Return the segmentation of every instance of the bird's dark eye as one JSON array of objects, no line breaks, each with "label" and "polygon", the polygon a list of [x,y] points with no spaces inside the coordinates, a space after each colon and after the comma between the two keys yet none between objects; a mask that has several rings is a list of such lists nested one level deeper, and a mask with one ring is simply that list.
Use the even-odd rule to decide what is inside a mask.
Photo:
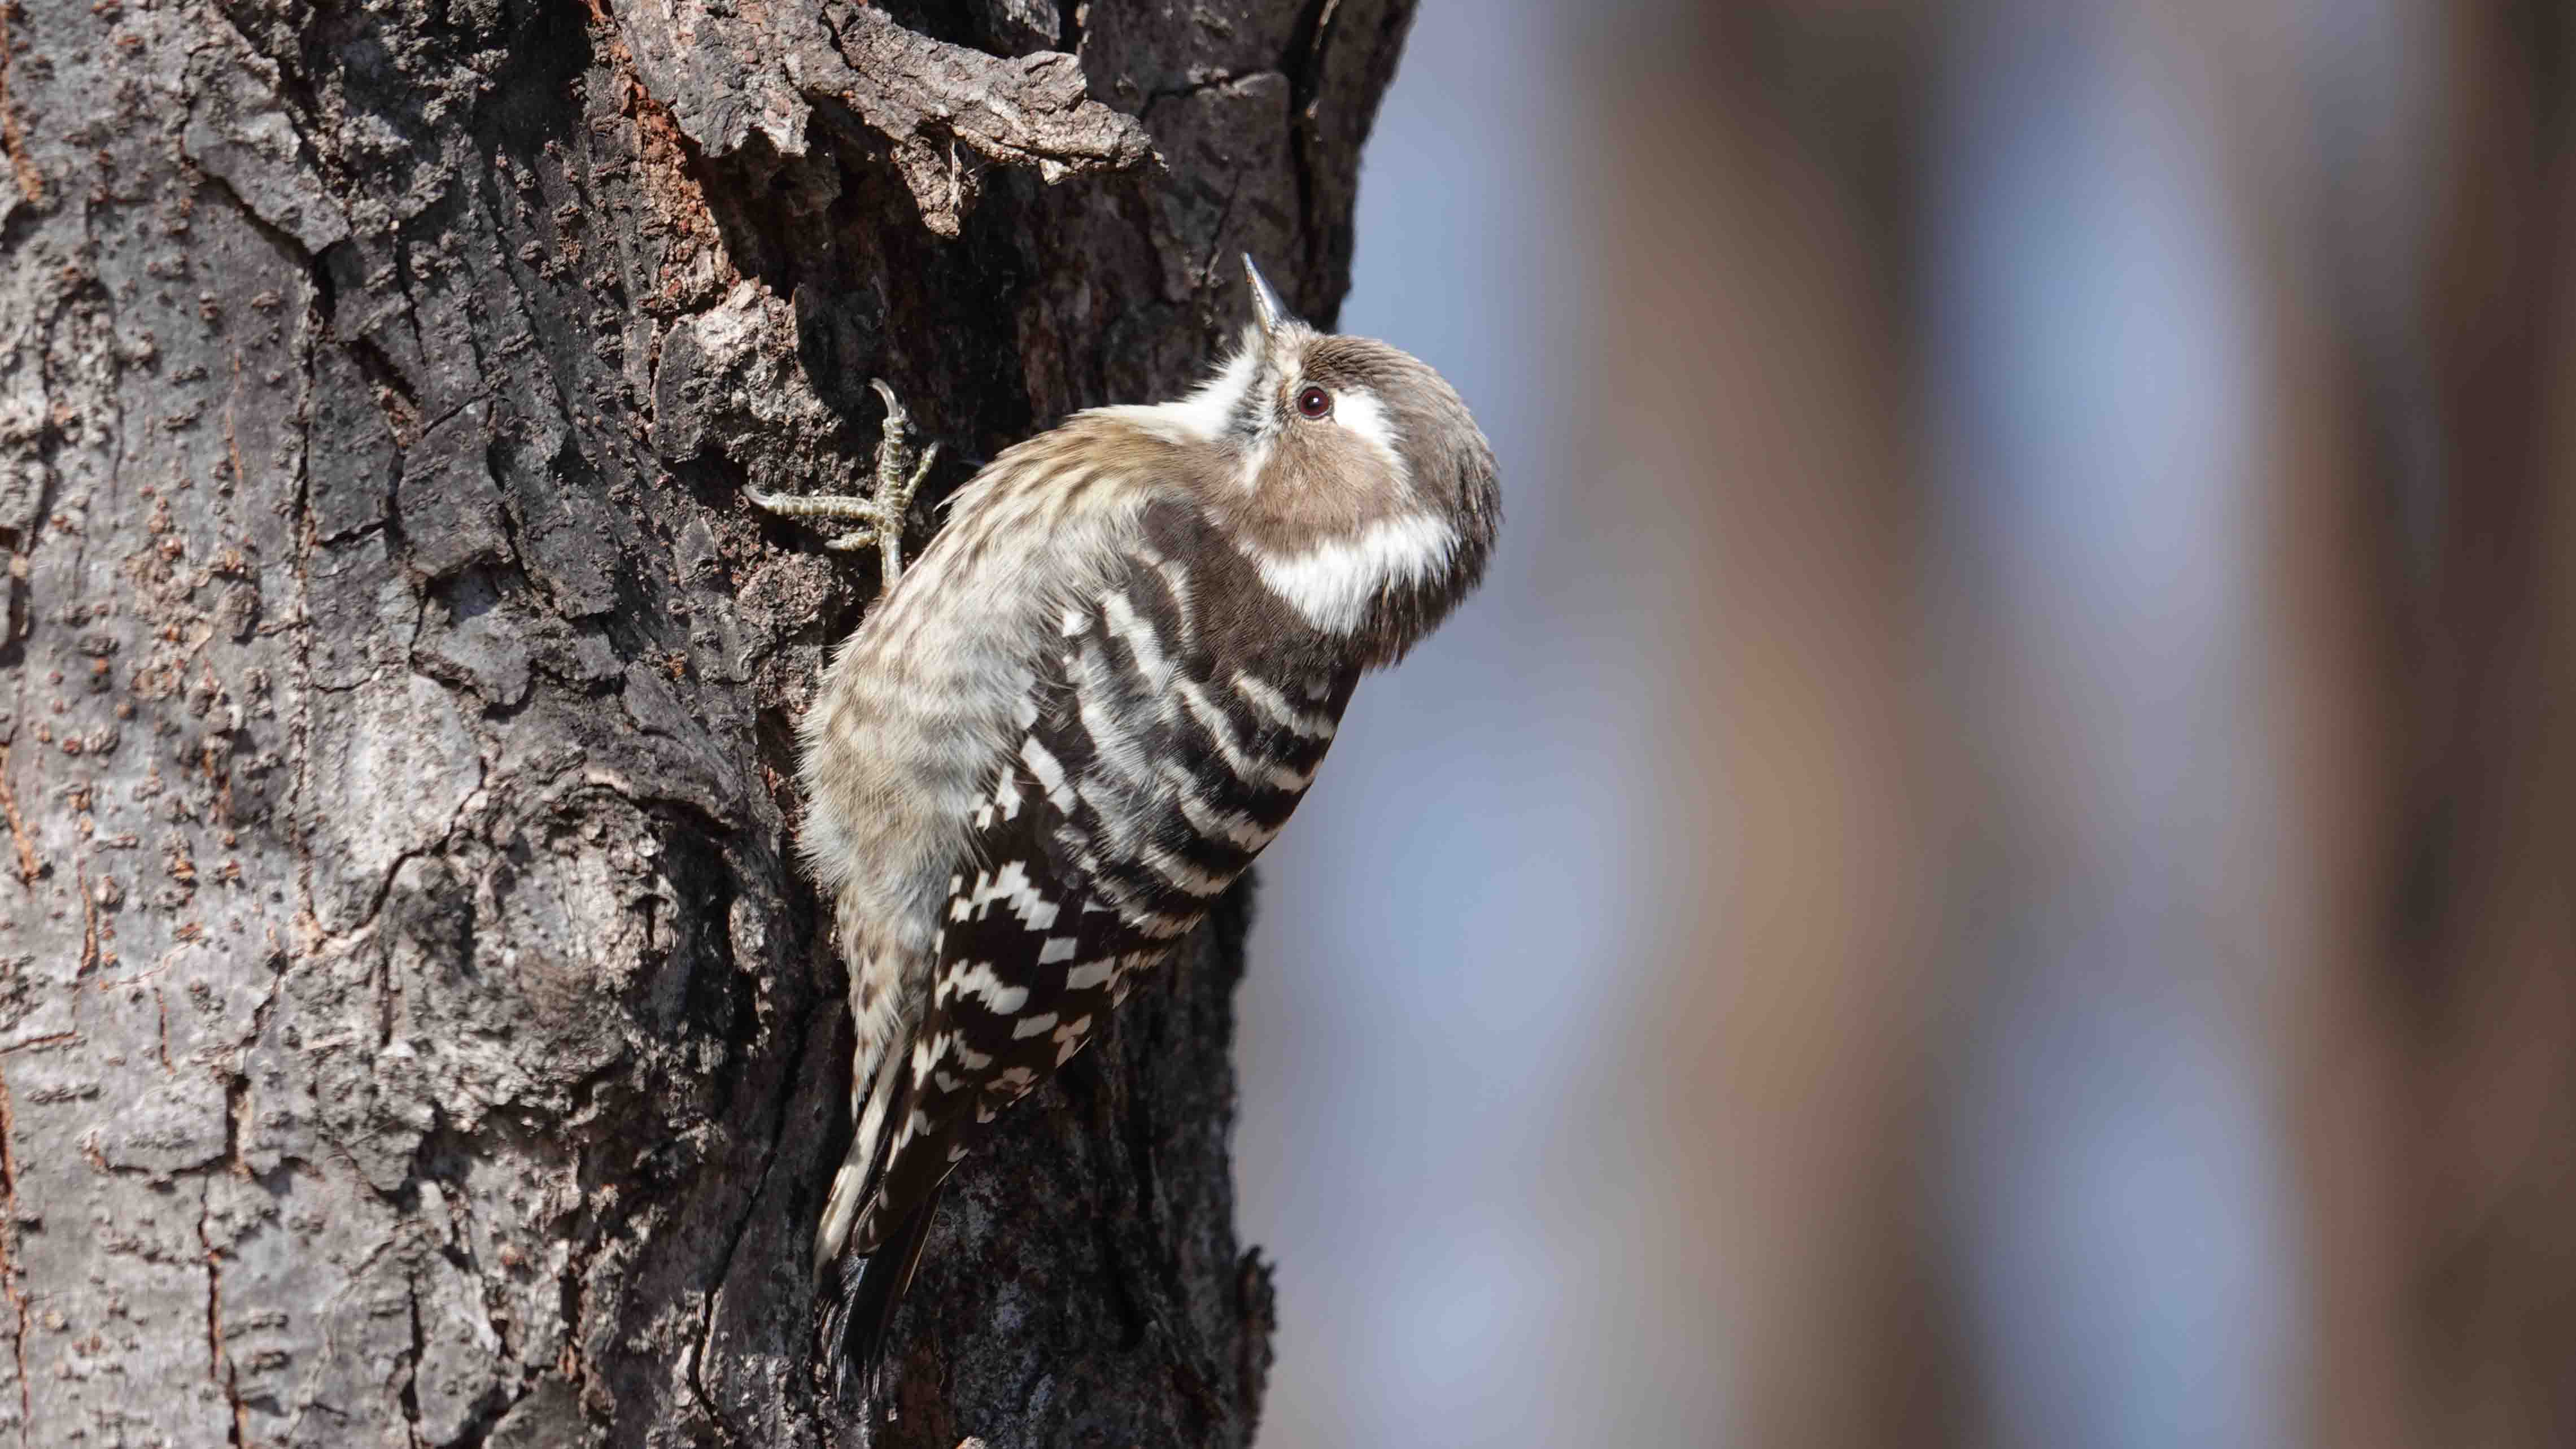
[{"label": "bird's dark eye", "polygon": [[1311,420],[1324,418],[1332,412],[1332,398],[1330,393],[1318,386],[1308,386],[1297,396],[1297,407],[1302,416]]}]

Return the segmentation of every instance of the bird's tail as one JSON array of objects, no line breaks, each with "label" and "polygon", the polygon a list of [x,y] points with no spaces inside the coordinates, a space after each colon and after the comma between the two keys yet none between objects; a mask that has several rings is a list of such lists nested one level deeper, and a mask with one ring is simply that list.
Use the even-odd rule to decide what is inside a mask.
[{"label": "bird's tail", "polygon": [[837,1365],[836,1386],[855,1370],[864,1386],[872,1391],[887,1353],[889,1324],[917,1270],[942,1193],[937,1188],[870,1253],[843,1252],[832,1276],[830,1294],[817,1329],[814,1347],[818,1362]]}]

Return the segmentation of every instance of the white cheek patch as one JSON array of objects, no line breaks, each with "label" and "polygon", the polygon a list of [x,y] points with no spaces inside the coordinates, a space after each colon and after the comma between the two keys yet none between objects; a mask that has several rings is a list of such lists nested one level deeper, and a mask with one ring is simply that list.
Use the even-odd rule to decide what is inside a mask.
[{"label": "white cheek patch", "polygon": [[1379,453],[1401,489],[1410,487],[1409,471],[1397,446],[1396,430],[1382,402],[1375,395],[1355,389],[1335,395],[1333,421],[1369,444]]},{"label": "white cheek patch", "polygon": [[1423,580],[1447,566],[1460,541],[1453,525],[1427,514],[1410,514],[1374,524],[1355,537],[1329,542],[1311,550],[1284,556],[1249,550],[1263,581],[1314,627],[1329,634],[1348,635],[1357,629],[1372,602],[1391,586]]}]

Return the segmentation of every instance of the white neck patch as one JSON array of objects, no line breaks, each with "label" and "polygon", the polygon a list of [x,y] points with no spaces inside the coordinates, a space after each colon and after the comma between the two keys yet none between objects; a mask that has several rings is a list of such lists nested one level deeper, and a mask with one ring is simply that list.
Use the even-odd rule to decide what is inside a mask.
[{"label": "white neck patch", "polygon": [[1421,581],[1449,563],[1460,541],[1454,526],[1432,515],[1416,513],[1375,523],[1352,539],[1337,540],[1298,554],[1281,556],[1257,549],[1248,550],[1265,584],[1284,599],[1314,627],[1329,634],[1348,635],[1359,627],[1372,603],[1389,587]]},{"label": "white neck patch", "polygon": [[1258,338],[1247,335],[1236,352],[1223,363],[1217,374],[1184,397],[1159,404],[1110,406],[1089,410],[1089,415],[1113,418],[1141,428],[1176,443],[1212,443],[1223,437],[1240,405],[1253,386],[1262,360]]}]

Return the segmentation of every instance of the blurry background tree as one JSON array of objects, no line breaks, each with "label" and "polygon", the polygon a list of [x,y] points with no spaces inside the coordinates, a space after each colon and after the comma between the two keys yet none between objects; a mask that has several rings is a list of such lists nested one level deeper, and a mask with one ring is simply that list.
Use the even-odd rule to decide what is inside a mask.
[{"label": "blurry background tree", "polygon": [[1497,435],[1513,512],[1495,582],[1455,626],[1356,706],[1310,807],[1272,855],[1267,898],[1245,990],[1244,1222],[1283,1266],[1268,1449],[1355,1444],[2553,1445],[2576,1441],[2576,694],[2576,292],[2569,271],[2576,31],[2558,5],[2377,0],[1692,4],[1427,5],[1369,154],[1347,326],[1403,338],[1457,380]]},{"label": "blurry background tree", "polygon": [[[1355,159],[1409,19],[1409,3],[743,4],[714,0],[32,0],[0,7],[0,546],[7,554],[0,799],[8,834],[0,991],[0,1419],[24,1444],[814,1444],[857,1437],[850,1404],[817,1405],[801,1373],[811,1222],[839,1145],[848,1038],[818,902],[789,859],[793,717],[876,581],[743,502],[744,487],[849,492],[866,477],[883,375],[957,459],[991,452],[1078,406],[1172,395],[1243,313],[1235,257],[1255,251],[1297,305],[1328,321],[1346,283]],[[1239,903],[1195,964],[1131,1004],[1113,1041],[1022,1112],[952,1200],[915,1297],[890,1444],[1243,1444],[1260,1409],[1272,1303],[1264,1266],[1236,1246],[1227,1160]]]}]

